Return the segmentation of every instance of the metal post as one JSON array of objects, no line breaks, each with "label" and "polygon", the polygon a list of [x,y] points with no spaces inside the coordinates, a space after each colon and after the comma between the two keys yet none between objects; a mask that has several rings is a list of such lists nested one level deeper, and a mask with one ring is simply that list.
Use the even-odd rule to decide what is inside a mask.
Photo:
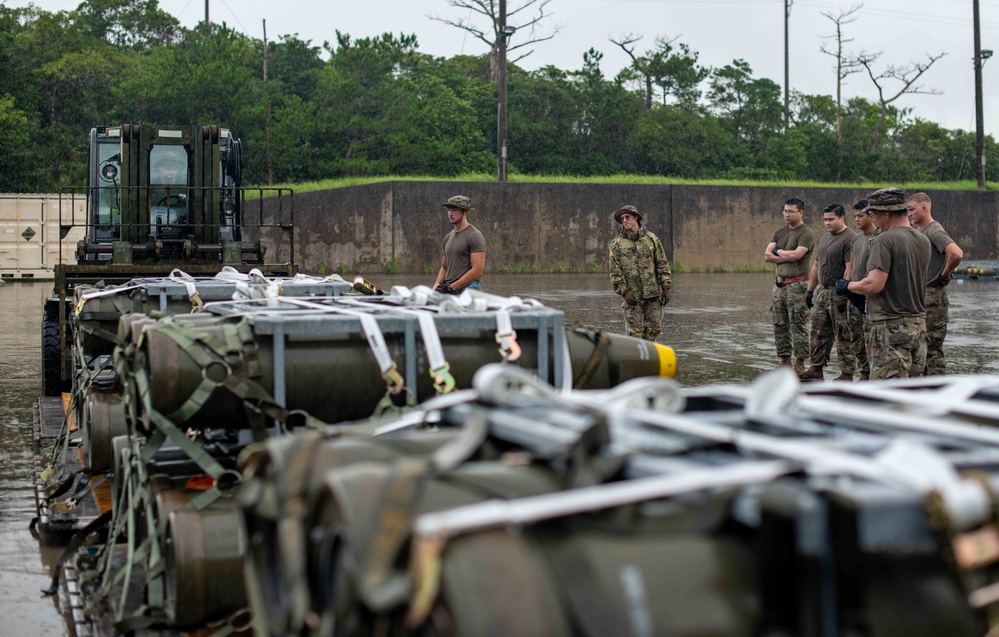
[{"label": "metal post", "polygon": [[205,0],[205,23],[206,27],[210,24],[209,19],[209,0]]},{"label": "metal post", "polygon": [[791,6],[794,0],[785,0],[784,3],[784,130],[787,131],[789,124],[789,18]]},{"label": "metal post", "polygon": [[507,44],[506,21],[506,0],[499,0],[499,23],[497,33],[498,43],[498,132],[497,136],[498,150],[498,181],[503,182],[507,181],[506,158],[506,128],[507,106],[506,67],[506,52]]},{"label": "metal post", "polygon": [[982,80],[982,73],[983,59],[981,45],[979,6],[979,0],[973,0],[974,50],[975,96],[976,120],[976,166],[977,184],[979,189],[986,189],[986,179],[985,166],[986,162],[985,153]]}]

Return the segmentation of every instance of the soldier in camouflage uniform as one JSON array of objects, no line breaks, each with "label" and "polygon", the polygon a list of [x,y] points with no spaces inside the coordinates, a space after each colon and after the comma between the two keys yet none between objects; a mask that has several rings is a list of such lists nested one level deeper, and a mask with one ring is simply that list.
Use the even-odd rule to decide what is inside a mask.
[{"label": "soldier in camouflage uniform", "polygon": [[618,235],[611,242],[609,250],[610,277],[615,293],[623,297],[622,306],[629,336],[655,341],[661,331],[663,308],[669,302],[671,293],[671,271],[662,245],[658,237],[641,226],[642,216],[635,206],[627,205],[614,212],[614,219],[622,226]]},{"label": "soldier in camouflage uniform", "polygon": [[773,290],[771,308],[776,350],[782,365],[792,365],[792,355],[794,360],[793,369],[798,375],[805,371],[804,360],[809,354],[808,320],[809,309],[806,303],[806,295],[814,237],[812,230],[802,220],[805,204],[801,199],[793,198],[786,201],[783,208],[783,215],[786,225],[775,230],[763,256],[766,262],[775,265],[775,285]]},{"label": "soldier in camouflage uniform", "polygon": [[[850,259],[844,277],[848,280],[859,280],[867,275],[867,264],[870,244],[878,231],[869,212],[864,211],[868,204],[867,200],[860,200],[853,206],[854,216],[858,231],[853,240]],[[871,324],[867,315],[854,305],[849,303],[847,318],[850,334],[847,355],[852,356],[858,362],[856,366],[860,373],[859,380],[870,380],[870,366],[867,355]]]},{"label": "soldier in camouflage uniform", "polygon": [[870,212],[882,232],[872,240],[867,264],[868,272],[864,278],[855,281],[839,280],[836,284],[837,293],[845,295],[860,306],[866,303],[872,326],[868,352],[871,379],[919,376],[924,374],[926,359],[925,282],[931,251],[929,239],[910,225],[907,214],[905,192],[898,188],[884,188],[869,196],[866,211]]},{"label": "soldier in camouflage uniform", "polygon": [[951,273],[963,259],[963,251],[950,237],[940,223],[933,219],[931,209],[931,198],[924,193],[916,193],[907,199],[907,210],[914,225],[930,239],[932,250],[927,279],[925,300],[927,331],[927,375],[943,375],[947,369],[942,347],[947,331],[949,304],[946,288],[951,278]]},{"label": "soldier in camouflage uniform", "polygon": [[834,341],[841,373],[835,380],[852,382],[856,367],[856,357],[850,355],[851,336],[848,323],[848,300],[834,293],[835,282],[844,276],[850,258],[854,233],[845,223],[845,210],[841,204],[830,204],[823,209],[822,217],[826,231],[819,239],[809,277],[806,304],[811,310],[810,339],[810,367],[798,376],[802,380],[823,380],[823,367],[828,363]]}]

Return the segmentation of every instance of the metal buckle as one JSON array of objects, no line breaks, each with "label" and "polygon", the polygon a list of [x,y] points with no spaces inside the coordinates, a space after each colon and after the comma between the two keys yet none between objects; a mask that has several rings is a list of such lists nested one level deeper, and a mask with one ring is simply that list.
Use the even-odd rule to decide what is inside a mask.
[{"label": "metal buckle", "polygon": [[442,367],[430,371],[434,386],[439,395],[451,392],[455,387],[455,381],[450,372],[449,364],[445,363]]},{"label": "metal buckle", "polygon": [[387,384],[388,393],[395,395],[399,394],[404,388],[404,380],[393,362],[393,366],[382,375]]},{"label": "metal buckle", "polygon": [[511,330],[511,333],[502,335],[498,333],[495,336],[496,342],[500,345],[499,352],[506,362],[512,362],[518,360],[522,353],[522,349],[516,339],[516,332]]}]

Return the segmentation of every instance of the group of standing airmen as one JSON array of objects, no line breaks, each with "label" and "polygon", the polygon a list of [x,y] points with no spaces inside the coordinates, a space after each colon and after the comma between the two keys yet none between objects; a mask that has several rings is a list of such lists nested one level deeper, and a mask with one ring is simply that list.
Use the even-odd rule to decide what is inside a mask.
[{"label": "group of standing airmen", "polygon": [[[671,270],[660,238],[642,226],[642,215],[634,205],[625,205],[614,212],[613,218],[621,227],[617,236],[611,241],[609,253],[609,268],[615,293],[621,295],[628,335],[655,341],[661,330],[664,306],[669,303],[671,295]],[[484,268],[486,253],[485,241],[480,231],[468,222],[467,215],[472,210],[471,199],[463,195],[454,195],[444,203],[452,230],[444,237],[442,260],[433,288],[440,293],[459,294],[467,288],[478,288]]]},{"label": "group of standing airmen", "polygon": [[835,203],[823,209],[824,232],[816,244],[812,229],[802,221],[806,204],[798,198],[786,200],[783,211],[785,224],[773,232],[764,260],[777,266],[772,298],[772,313],[776,349],[782,365],[791,365],[802,380],[821,380],[835,342],[841,374],[834,380],[875,379],[945,374],[946,364],[942,346],[947,329],[949,303],[945,289],[964,254],[932,215],[930,197],[922,192],[907,197],[901,188],[884,188],[854,205],[854,216],[859,233],[847,227],[844,207]]},{"label": "group of standing airmen", "polygon": [[[907,196],[901,188],[884,188],[853,205],[857,232],[847,226],[845,207],[836,203],[824,207],[822,217],[825,231],[816,242],[812,229],[803,220],[806,204],[798,197],[786,200],[783,209],[784,224],[774,231],[763,258],[776,267],[771,307],[776,349],[782,365],[792,366],[802,380],[822,380],[835,343],[840,374],[834,379],[846,381],[945,374],[946,366],[943,345],[947,330],[949,301],[945,292],[953,271],[963,258],[963,251],[932,216],[932,201],[924,192]],[[635,206],[625,205],[612,215],[621,228],[608,247],[610,276],[615,293],[621,296],[627,330],[631,336],[654,341],[660,333],[664,307],[671,300],[671,270],[660,238],[642,226],[642,216]],[[434,288],[440,292],[456,294],[469,287],[477,287],[484,268],[486,245],[481,233],[465,218],[472,207],[469,197],[457,195],[444,202],[453,229],[444,239],[443,257]]]}]

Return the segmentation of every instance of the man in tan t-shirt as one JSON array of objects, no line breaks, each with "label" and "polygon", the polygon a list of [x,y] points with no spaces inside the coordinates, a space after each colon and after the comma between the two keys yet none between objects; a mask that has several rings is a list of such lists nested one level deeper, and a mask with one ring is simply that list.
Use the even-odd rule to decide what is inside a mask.
[{"label": "man in tan t-shirt", "polygon": [[964,255],[963,251],[949,235],[940,223],[933,218],[930,197],[924,193],[916,193],[907,198],[907,210],[913,226],[923,232],[930,241],[932,246],[925,299],[927,331],[927,375],[944,375],[946,368],[945,358],[942,346],[946,336],[949,317],[949,302],[946,287],[950,281],[952,271],[960,264]]},{"label": "man in tan t-shirt", "polygon": [[486,253],[485,241],[481,232],[467,221],[467,214],[472,209],[470,197],[457,195],[449,198],[443,205],[447,210],[448,219],[454,228],[444,238],[442,262],[434,286],[435,291],[447,294],[459,294],[467,288],[480,288],[479,281],[483,273]]},{"label": "man in tan t-shirt", "polygon": [[924,294],[931,249],[929,239],[909,224],[904,189],[886,188],[877,191],[868,198],[868,210],[881,231],[871,243],[866,276],[856,281],[839,280],[836,284],[837,293],[853,298],[863,294],[866,298],[866,308],[872,324],[869,346],[870,376],[871,380],[898,377],[924,376],[927,350]]},{"label": "man in tan t-shirt", "polygon": [[792,365],[795,372],[799,374],[805,371],[804,360],[809,354],[808,319],[810,314],[805,300],[815,236],[810,227],[803,222],[804,202],[798,198],[787,199],[783,207],[783,217],[785,224],[774,231],[764,254],[765,262],[775,265],[775,283],[772,293],[772,303],[771,308],[776,350],[782,365]]}]

